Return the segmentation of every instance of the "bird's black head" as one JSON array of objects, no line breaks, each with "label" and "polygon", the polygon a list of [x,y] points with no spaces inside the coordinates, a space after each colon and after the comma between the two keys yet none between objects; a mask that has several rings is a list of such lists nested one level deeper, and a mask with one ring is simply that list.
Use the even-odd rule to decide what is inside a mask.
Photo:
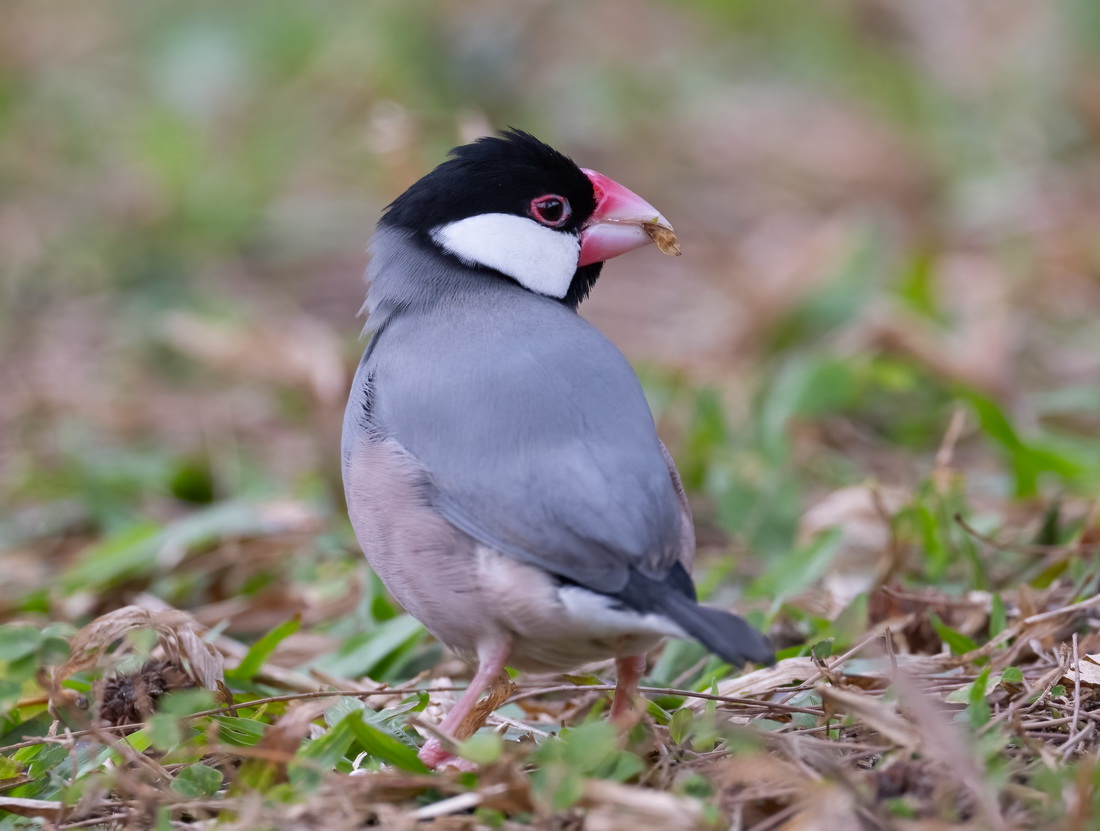
[{"label": "bird's black head", "polygon": [[482,138],[453,150],[450,158],[414,184],[388,207],[380,225],[408,229],[446,256],[454,257],[465,265],[495,272],[538,294],[555,298],[574,308],[586,296],[599,275],[604,260],[647,242],[641,223],[666,223],[650,205],[601,174],[580,169],[572,160],[525,132],[510,128],[499,136]]},{"label": "bird's black head", "polygon": [[567,233],[577,233],[597,207],[592,182],[571,159],[525,132],[510,128],[499,136],[485,137],[451,150],[451,157],[415,183],[388,207],[382,223],[425,232],[446,224],[477,215],[501,213],[539,220],[535,203],[542,198],[558,196],[567,200],[563,210],[540,210],[548,226]]}]

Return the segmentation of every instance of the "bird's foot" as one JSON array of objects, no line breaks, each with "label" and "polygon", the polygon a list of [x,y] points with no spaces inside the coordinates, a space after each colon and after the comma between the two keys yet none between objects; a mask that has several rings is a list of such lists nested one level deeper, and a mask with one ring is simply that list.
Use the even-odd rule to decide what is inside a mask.
[{"label": "bird's foot", "polygon": [[617,684],[609,716],[612,723],[624,730],[632,729],[643,717],[645,710],[639,707],[637,700],[638,683],[646,670],[646,659],[644,654],[640,655],[616,658],[617,676]]},{"label": "bird's foot", "polygon": [[418,754],[421,761],[429,768],[435,770],[446,768],[453,768],[465,772],[475,772],[479,769],[476,763],[461,758],[446,750],[438,738],[431,738],[423,745]]},{"label": "bird's foot", "polygon": [[613,705],[609,713],[608,718],[609,722],[624,733],[629,732],[643,720],[646,711],[632,702],[630,705],[617,708]]},{"label": "bird's foot", "polygon": [[454,758],[454,755],[443,748],[442,742],[437,738],[430,738],[421,748],[418,754],[421,761],[429,768],[434,769],[448,759]]}]

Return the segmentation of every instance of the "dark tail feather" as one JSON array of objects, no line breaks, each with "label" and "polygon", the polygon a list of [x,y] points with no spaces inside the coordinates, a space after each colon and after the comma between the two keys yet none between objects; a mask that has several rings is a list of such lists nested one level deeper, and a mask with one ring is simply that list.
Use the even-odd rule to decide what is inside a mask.
[{"label": "dark tail feather", "polygon": [[738,667],[749,661],[759,664],[772,665],[775,661],[775,655],[768,638],[741,618],[733,614],[716,608],[699,605],[683,595],[669,593],[661,611],[688,634],[724,660]]},{"label": "dark tail feather", "polygon": [[613,595],[627,606],[643,613],[655,612],[671,620],[690,637],[695,639],[724,660],[740,668],[746,661],[769,665],[775,662],[774,652],[768,638],[737,615],[715,608],[698,605],[695,590],[690,576],[681,563],[677,562],[662,577],[650,577],[633,568],[629,570],[627,583],[621,591]]}]

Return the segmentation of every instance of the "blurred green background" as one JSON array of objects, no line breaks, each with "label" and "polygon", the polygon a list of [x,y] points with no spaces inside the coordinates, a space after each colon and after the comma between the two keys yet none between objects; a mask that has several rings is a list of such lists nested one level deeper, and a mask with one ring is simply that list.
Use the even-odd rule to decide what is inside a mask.
[{"label": "blurred green background", "polygon": [[[739,584],[771,614],[851,548],[851,534],[888,532],[910,564],[892,574],[958,589],[1018,579],[1030,563],[976,564],[974,543],[951,519],[959,510],[981,529],[1017,540],[1063,542],[1083,534],[1100,479],[1100,13],[1095,0],[824,0],[658,0],[417,2],[412,0],[195,2],[7,0],[0,10],[0,529],[5,561],[0,614],[76,620],[147,591],[239,631],[261,632],[297,610],[316,623],[356,607],[338,604],[351,578],[366,580],[344,517],[338,467],[340,411],[359,351],[366,242],[381,209],[457,144],[508,124],[525,129],[642,194],[675,223],[686,253],[675,261],[649,249],[611,263],[584,312],[634,360],[695,501],[703,548],[737,557],[704,558],[705,591],[731,594]],[[846,549],[806,541],[828,526],[842,528]]]}]

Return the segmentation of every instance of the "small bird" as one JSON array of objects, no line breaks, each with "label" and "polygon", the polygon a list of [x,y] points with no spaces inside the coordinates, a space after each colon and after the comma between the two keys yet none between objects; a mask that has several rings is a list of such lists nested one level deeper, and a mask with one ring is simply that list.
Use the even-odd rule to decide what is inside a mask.
[{"label": "small bird", "polygon": [[[639,196],[602,174],[579,168],[572,160],[525,132],[510,130],[463,145],[388,206],[371,241],[366,309],[371,336],[354,379],[343,425],[342,470],[350,518],[366,558],[394,598],[436,637],[478,670],[439,728],[450,736],[506,665],[521,671],[562,672],[599,659],[616,658],[617,684],[610,717],[620,720],[631,711],[647,653],[665,637],[694,638],[730,664],[773,662],[769,640],[730,612],[699,605],[690,572],[696,548],[691,514],[675,464],[659,438],[639,381],[621,351],[577,312],[607,260],[656,240],[662,251],[679,253],[669,221]],[[421,748],[421,760],[434,767],[450,757],[434,738]]]}]

